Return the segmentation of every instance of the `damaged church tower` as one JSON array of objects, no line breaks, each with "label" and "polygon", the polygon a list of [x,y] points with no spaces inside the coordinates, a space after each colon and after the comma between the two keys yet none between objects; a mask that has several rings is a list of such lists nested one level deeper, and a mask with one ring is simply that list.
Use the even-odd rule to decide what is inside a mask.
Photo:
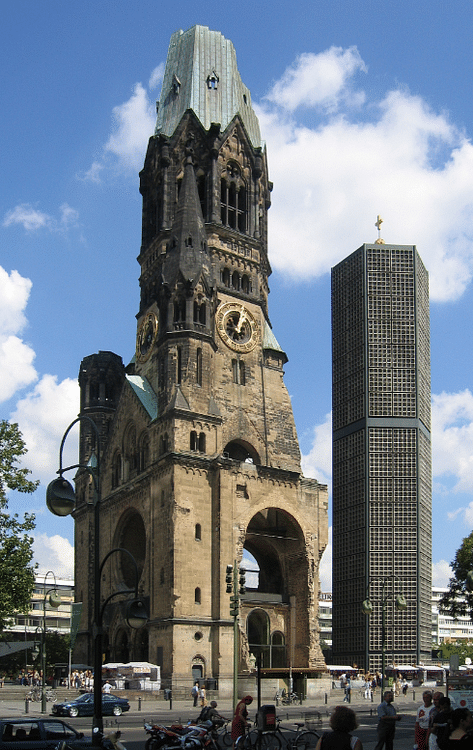
[{"label": "damaged church tower", "polygon": [[[285,678],[292,672],[295,689],[311,691],[312,678],[324,668],[318,625],[319,562],[328,538],[327,487],[302,476],[299,449],[290,399],[283,381],[283,368],[287,360],[271,328],[268,311],[269,273],[267,227],[271,190],[265,149],[248,89],[241,82],[233,44],[219,33],[197,25],[171,37],[155,133],[150,139],[141,179],[143,207],[140,290],[135,358],[123,371],[109,351],[84,358],[81,368],[82,412],[90,410],[103,427],[102,466],[101,559],[113,548],[126,548],[138,562],[141,592],[149,604],[149,624],[141,632],[128,629],[119,604],[108,606],[105,661],[145,660],[160,665],[165,685],[190,687],[196,679],[212,680],[222,697],[231,695],[233,670],[233,624],[225,579],[226,567],[249,557],[257,561],[241,603],[239,617],[239,680],[251,679],[255,656],[260,656],[265,675]],[[76,590],[85,607],[74,658],[90,662],[93,583],[89,531],[92,521],[87,472],[77,476],[79,502],[76,511]],[[126,555],[114,555],[104,569],[103,596],[130,587],[132,575]],[[87,424],[81,424],[81,453],[87,460],[92,449]],[[120,397],[115,399],[117,379],[122,383]],[[89,404],[90,392],[98,396]]]}]

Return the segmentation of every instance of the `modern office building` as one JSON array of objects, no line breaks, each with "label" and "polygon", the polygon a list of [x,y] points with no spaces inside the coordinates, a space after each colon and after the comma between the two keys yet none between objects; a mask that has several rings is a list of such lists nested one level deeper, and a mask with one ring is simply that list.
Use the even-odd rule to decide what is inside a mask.
[{"label": "modern office building", "polygon": [[[354,664],[371,671],[380,669],[383,648],[387,659],[403,663],[426,661],[430,657],[431,637],[431,482],[429,305],[428,274],[414,246],[387,245],[380,238],[376,243],[364,245],[332,269],[333,449],[333,658],[335,662]],[[407,610],[400,612],[394,607],[398,595],[406,598]],[[371,615],[363,614],[362,603],[368,597],[374,609]]]}]

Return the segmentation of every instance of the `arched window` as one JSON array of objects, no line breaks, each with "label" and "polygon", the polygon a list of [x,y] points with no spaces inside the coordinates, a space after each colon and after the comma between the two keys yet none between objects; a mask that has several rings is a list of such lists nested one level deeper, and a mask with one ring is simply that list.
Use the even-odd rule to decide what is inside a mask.
[{"label": "arched window", "polygon": [[205,453],[206,449],[206,438],[205,433],[201,432],[199,435],[199,438],[198,449],[201,453]]},{"label": "arched window", "polygon": [[201,524],[196,524],[195,527],[195,540],[197,541],[201,541]]},{"label": "arched window", "polygon": [[149,438],[146,433],[141,436],[139,450],[139,465],[138,469],[140,472],[144,471],[149,464]]},{"label": "arched window", "polygon": [[181,299],[175,300],[174,305],[174,323],[181,323],[185,322],[186,318],[186,304],[185,299]]},{"label": "arched window", "polygon": [[270,623],[268,614],[263,609],[255,609],[249,615],[247,619],[247,631],[249,651],[256,657],[261,656],[261,667],[270,668]]},{"label": "arched window", "polygon": [[237,271],[234,271],[232,275],[232,285],[233,289],[238,290],[239,290],[240,284],[240,279],[239,275]]},{"label": "arched window", "polygon": [[182,348],[178,346],[177,351],[177,367],[176,380],[177,384],[181,384],[182,380]]},{"label": "arched window", "polygon": [[247,232],[247,196],[245,183],[240,173],[239,167],[233,163],[229,163],[222,175],[221,182],[221,220],[222,224],[236,230],[243,232]]},{"label": "arched window", "polygon": [[131,478],[135,475],[137,467],[137,455],[136,434],[136,430],[134,426],[131,426],[127,432],[126,443],[126,459],[128,467],[128,478]]},{"label": "arched window", "polygon": [[246,375],[245,364],[242,360],[232,359],[232,366],[233,382],[240,385],[246,385]]},{"label": "arched window", "polygon": [[191,431],[190,436],[190,450],[193,451],[197,450],[197,435],[196,431]]},{"label": "arched window", "polygon": [[201,604],[201,590],[198,586],[196,589],[195,587],[195,603],[197,604]]},{"label": "arched window", "polygon": [[241,289],[244,293],[249,294],[251,291],[251,287],[250,280],[248,276],[249,275],[244,274],[241,279]]},{"label": "arched window", "polygon": [[197,348],[196,357],[196,381],[197,385],[202,386],[202,350],[201,348]]},{"label": "arched window", "polygon": [[118,451],[113,458],[112,467],[112,488],[116,488],[121,482],[122,464],[122,460],[121,455]]},{"label": "arched window", "polygon": [[230,287],[230,272],[228,268],[224,268],[222,272],[222,282],[224,286],[229,287]]}]

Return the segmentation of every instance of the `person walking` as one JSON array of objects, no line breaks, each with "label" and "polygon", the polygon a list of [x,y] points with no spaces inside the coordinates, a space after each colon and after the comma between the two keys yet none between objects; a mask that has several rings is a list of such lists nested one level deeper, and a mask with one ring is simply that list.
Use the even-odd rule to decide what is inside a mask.
[{"label": "person walking", "polygon": [[395,708],[392,704],[394,697],[392,690],[385,690],[383,697],[383,701],[379,705],[377,709],[378,720],[377,731],[378,740],[374,750],[383,750],[384,746],[388,750],[393,750],[393,744],[395,733],[396,722],[402,719],[402,715],[398,714]]},{"label": "person walking", "polygon": [[239,737],[244,735],[247,724],[248,714],[247,706],[251,704],[253,700],[252,696],[247,695],[247,696],[240,700],[235,709],[233,720],[232,719],[231,735],[234,745]]},{"label": "person walking", "polygon": [[345,706],[336,706],[332,713],[330,719],[331,732],[324,732],[318,740],[315,750],[364,750],[360,739],[350,733],[358,726],[356,715],[352,709]]},{"label": "person walking", "polygon": [[432,704],[432,695],[430,691],[424,691],[422,695],[423,700],[423,704],[418,708],[416,718],[414,733],[414,741],[417,746],[418,750],[427,750],[428,744],[428,737],[430,717],[431,711],[435,708]]},{"label": "person walking", "polygon": [[200,682],[196,681],[191,690],[191,695],[193,699],[193,706],[196,708],[199,695],[199,683]]}]

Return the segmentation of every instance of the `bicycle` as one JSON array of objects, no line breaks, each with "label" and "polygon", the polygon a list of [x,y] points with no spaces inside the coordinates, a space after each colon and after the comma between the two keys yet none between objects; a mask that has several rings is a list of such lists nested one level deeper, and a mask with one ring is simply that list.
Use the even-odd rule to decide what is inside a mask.
[{"label": "bicycle", "polygon": [[[42,688],[38,686],[34,686],[25,696],[26,700],[34,702],[41,702],[43,694]],[[55,692],[47,687],[45,690],[46,702],[55,702],[57,697]]]},{"label": "bicycle", "polygon": [[314,731],[305,729],[305,722],[293,722],[296,729],[294,736],[289,738],[285,736],[281,728],[281,719],[276,716],[277,727],[272,733],[274,739],[265,746],[278,750],[284,748],[287,750],[314,750],[319,739],[319,734]]},{"label": "bicycle", "polygon": [[228,725],[231,724],[231,720],[226,720],[222,726],[214,730],[215,732],[218,744],[223,747],[231,747],[233,743],[231,736],[231,732],[228,728]]}]

